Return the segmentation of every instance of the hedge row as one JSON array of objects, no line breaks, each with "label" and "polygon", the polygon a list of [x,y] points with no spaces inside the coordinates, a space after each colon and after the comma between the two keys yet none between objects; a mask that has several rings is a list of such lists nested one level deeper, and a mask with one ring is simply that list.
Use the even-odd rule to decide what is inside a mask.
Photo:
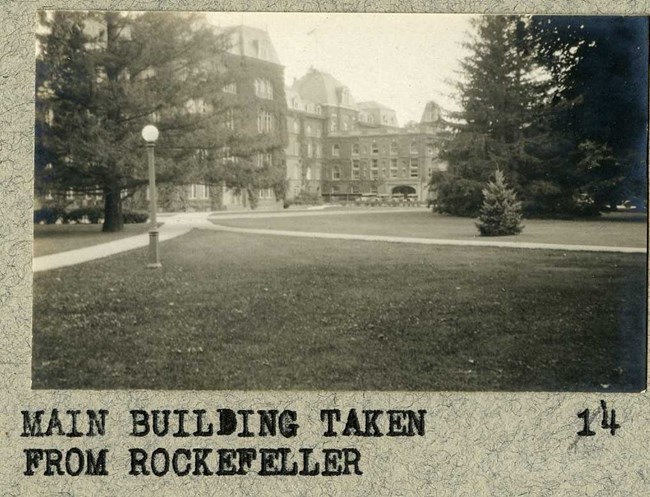
[{"label": "hedge row", "polygon": [[[78,223],[83,222],[84,219],[93,224],[97,224],[103,221],[104,213],[102,208],[94,207],[79,208],[68,212],[63,207],[45,207],[34,211],[34,224],[55,224],[59,222],[66,224],[73,222]],[[123,211],[124,223],[128,224],[137,223],[145,223],[148,219],[148,213],[136,211]]]}]

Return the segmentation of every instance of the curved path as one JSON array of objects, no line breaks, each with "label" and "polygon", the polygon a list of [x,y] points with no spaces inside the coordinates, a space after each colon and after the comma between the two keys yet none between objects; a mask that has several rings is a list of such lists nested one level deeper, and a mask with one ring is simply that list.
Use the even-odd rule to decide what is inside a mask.
[{"label": "curved path", "polygon": [[534,249],[573,251],[607,252],[622,253],[646,253],[646,248],[609,246],[560,244],[520,242],[446,239],[403,237],[379,235],[364,235],[337,233],[296,231],[252,228],[242,228],[213,224],[213,230],[241,233],[309,238],[333,239],[399,243],[406,243],[428,245],[465,246]]},{"label": "curved path", "polygon": [[[374,208],[369,210],[352,210],[348,211],[326,210],[315,210],[227,213],[212,213],[206,212],[180,213],[160,218],[164,223],[159,229],[161,242],[184,234],[195,228],[209,230],[272,236],[283,236],[307,238],[348,240],[429,245],[466,246],[552,250],[627,253],[646,254],[646,248],[606,246],[536,243],[489,240],[464,240],[368,235],[247,228],[233,227],[217,224],[219,220],[320,216],[397,213],[421,212],[423,208],[394,208],[388,209]],[[36,272],[74,265],[147,246],[150,240],[147,233],[115,241],[39,257],[33,258],[33,271]]]}]

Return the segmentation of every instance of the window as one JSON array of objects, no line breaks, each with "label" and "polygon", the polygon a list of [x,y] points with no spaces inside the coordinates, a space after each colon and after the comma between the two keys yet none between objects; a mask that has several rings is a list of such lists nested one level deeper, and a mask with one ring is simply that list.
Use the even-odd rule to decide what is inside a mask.
[{"label": "window", "polygon": [[348,130],[349,126],[349,121],[347,117],[348,116],[343,116],[342,121],[342,128],[344,131]]},{"label": "window", "polygon": [[235,126],[234,119],[234,113],[232,109],[227,109],[225,113],[225,127],[230,130],[234,130]]},{"label": "window", "polygon": [[191,99],[187,101],[185,107],[186,111],[190,114],[205,114],[212,111],[212,105],[208,102],[206,102],[202,97],[197,99]]},{"label": "window", "polygon": [[378,192],[378,190],[377,186],[373,185],[372,187],[371,185],[371,189],[370,193],[375,194],[379,193]]},{"label": "window", "polygon": [[258,79],[260,78],[254,80],[255,95],[261,98],[268,99],[273,99],[273,87],[270,81],[266,79]]},{"label": "window", "polygon": [[319,114],[319,116],[322,112],[321,106],[320,105],[316,105],[315,110],[316,114]]},{"label": "window", "polygon": [[352,155],[358,155],[359,153],[359,145],[358,143],[354,143],[353,145],[352,143]]},{"label": "window", "polygon": [[320,158],[322,155],[322,149],[320,144],[317,144],[316,147],[316,158]]},{"label": "window", "polygon": [[268,111],[259,111],[257,119],[257,128],[259,133],[267,133],[273,131],[273,115]]},{"label": "window", "polygon": [[299,124],[298,120],[294,120],[293,123],[293,130],[295,133],[299,133]]},{"label": "window", "polygon": [[207,186],[203,184],[192,184],[189,188],[189,199],[205,199],[209,198],[209,190]]},{"label": "window", "polygon": [[413,178],[417,178],[419,175],[418,160],[417,158],[413,159],[414,158],[410,159],[410,177]]},{"label": "window", "polygon": [[376,180],[374,179],[378,179],[378,172],[379,174],[378,167],[378,160],[376,159],[372,159],[371,162],[371,179]]},{"label": "window", "polygon": [[221,155],[221,162],[224,163],[235,163],[239,162],[237,157],[232,155],[232,152],[230,147],[226,146],[221,148],[220,157]]},{"label": "window", "polygon": [[338,128],[337,120],[337,116],[336,114],[332,114],[330,118],[330,131],[336,131]]},{"label": "window", "polygon": [[412,141],[410,147],[410,153],[413,154],[417,154],[418,152],[417,147],[417,143],[414,141]]},{"label": "window", "polygon": [[259,189],[258,192],[258,198],[261,199],[272,199],[273,197],[273,192],[271,188],[265,188],[263,189]]},{"label": "window", "polygon": [[340,148],[338,144],[334,144],[332,147],[332,156],[337,157],[341,156],[340,155]]},{"label": "window", "polygon": [[259,153],[256,157],[256,165],[258,169],[268,168],[272,166],[272,154],[270,153]]},{"label": "window", "polygon": [[373,142],[372,145],[372,149],[371,147],[372,154],[378,154],[379,152],[379,148],[376,142]]},{"label": "window", "polygon": [[306,127],[306,135],[308,136],[312,136],[312,128],[310,124],[309,123]]},{"label": "window", "polygon": [[352,162],[352,179],[356,179],[356,180],[360,179],[360,163],[359,159],[353,159]]},{"label": "window", "polygon": [[311,142],[308,142],[307,145],[307,155],[309,158],[313,157],[313,146]]},{"label": "window", "polygon": [[223,87],[222,90],[223,92],[233,94],[237,94],[237,85],[235,82],[231,82]]},{"label": "window", "polygon": [[299,107],[299,103],[298,99],[294,97],[293,99],[292,97],[292,106],[294,109],[298,109]]},{"label": "window", "polygon": [[397,144],[395,141],[392,141],[390,145],[390,154],[393,155],[397,154],[398,153],[398,149]]},{"label": "window", "polygon": [[398,163],[397,159],[391,159],[390,162],[390,177],[393,178],[397,178],[398,174]]},{"label": "window", "polygon": [[332,180],[340,180],[341,176],[340,168],[338,166],[334,166],[332,169]]},{"label": "window", "polygon": [[330,187],[330,190],[333,195],[334,194],[339,192],[339,187],[336,185],[334,185]]},{"label": "window", "polygon": [[72,189],[68,189],[66,193],[66,200],[73,200],[74,198],[74,192]]},{"label": "window", "polygon": [[45,195],[45,199],[48,200],[52,200],[53,198],[53,196],[51,190],[48,190]]}]

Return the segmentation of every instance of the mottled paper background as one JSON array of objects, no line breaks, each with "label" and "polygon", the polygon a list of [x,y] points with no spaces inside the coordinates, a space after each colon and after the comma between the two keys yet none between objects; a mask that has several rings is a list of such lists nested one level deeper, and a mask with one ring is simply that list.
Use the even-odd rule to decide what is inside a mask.
[{"label": "mottled paper background", "polygon": [[[449,12],[647,14],[650,10],[649,1],[532,1],[482,2],[466,0],[400,2],[396,1],[218,2],[195,0],[155,1],[117,0],[86,1],[62,0],[40,1],[0,0],[0,349],[1,387],[0,420],[0,495],[271,495],[357,495],[508,496],[512,495],[595,496],[650,496],[650,403],[647,394],[507,394],[275,392],[169,392],[130,391],[86,392],[62,391],[38,392],[30,391],[31,335],[31,275],[33,150],[34,28],[37,8],[146,10],[153,9],[198,10],[265,10]],[[301,426],[298,439],[252,438],[250,446],[287,447],[357,447],[362,453],[363,477],[192,477],[136,478],[127,476],[128,448],[146,443],[180,447],[176,440],[133,439],[126,436],[129,427],[128,408],[296,408]],[[319,408],[428,409],[426,437],[365,439],[325,439],[320,436]],[[106,437],[91,439],[21,439],[21,409],[107,408],[111,410]],[[85,448],[109,447],[109,477],[23,477],[24,447],[70,447],[75,445]],[[589,438],[575,436],[581,425],[575,414],[585,408],[597,411],[601,397],[617,410],[618,422],[623,426],[614,437],[596,427],[597,435]],[[187,445],[223,447],[244,446],[229,436],[206,439],[185,439]]]}]

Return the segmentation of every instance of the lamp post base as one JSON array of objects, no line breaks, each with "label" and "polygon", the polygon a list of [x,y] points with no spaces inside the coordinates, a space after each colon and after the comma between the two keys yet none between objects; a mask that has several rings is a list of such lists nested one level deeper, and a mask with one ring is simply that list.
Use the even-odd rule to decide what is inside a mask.
[{"label": "lamp post base", "polygon": [[149,262],[146,267],[152,269],[154,269],[162,267],[159,257],[159,233],[157,229],[153,229],[149,231]]}]

